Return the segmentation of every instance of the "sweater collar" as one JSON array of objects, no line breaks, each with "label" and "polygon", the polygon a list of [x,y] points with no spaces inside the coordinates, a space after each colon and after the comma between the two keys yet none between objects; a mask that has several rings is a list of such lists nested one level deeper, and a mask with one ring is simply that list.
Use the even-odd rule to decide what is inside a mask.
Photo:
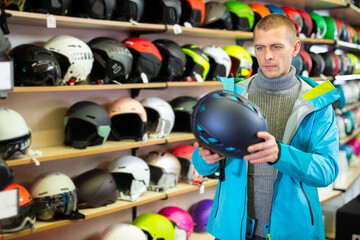
[{"label": "sweater collar", "polygon": [[259,67],[258,72],[254,80],[255,80],[258,85],[262,88],[271,91],[278,91],[285,90],[289,89],[297,83],[299,81],[295,77],[296,70],[294,66],[291,66],[291,68],[290,72],[284,75],[277,78],[267,78],[263,73]]}]

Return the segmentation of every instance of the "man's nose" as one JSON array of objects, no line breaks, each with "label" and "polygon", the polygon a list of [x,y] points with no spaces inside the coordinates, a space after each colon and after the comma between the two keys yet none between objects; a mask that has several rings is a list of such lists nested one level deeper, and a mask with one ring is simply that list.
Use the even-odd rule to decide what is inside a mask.
[{"label": "man's nose", "polygon": [[270,60],[273,59],[273,54],[271,50],[270,49],[266,49],[265,52],[265,56],[266,60]]}]

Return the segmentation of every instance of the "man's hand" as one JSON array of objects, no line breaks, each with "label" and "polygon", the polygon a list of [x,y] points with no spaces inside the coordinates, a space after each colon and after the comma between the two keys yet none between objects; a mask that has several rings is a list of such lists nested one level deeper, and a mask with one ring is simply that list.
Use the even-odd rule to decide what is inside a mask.
[{"label": "man's hand", "polygon": [[195,148],[199,148],[199,153],[202,158],[209,164],[213,164],[225,158],[224,156],[220,156],[220,155],[216,153],[212,153],[211,151],[200,146],[201,145],[197,142],[194,142],[194,146]]},{"label": "man's hand", "polygon": [[275,137],[270,134],[270,133],[262,131],[257,132],[257,137],[264,139],[265,141],[263,142],[248,146],[247,150],[251,153],[249,154],[244,156],[243,159],[250,162],[251,163],[263,163],[267,162],[274,163],[278,160],[278,156],[279,150]]}]

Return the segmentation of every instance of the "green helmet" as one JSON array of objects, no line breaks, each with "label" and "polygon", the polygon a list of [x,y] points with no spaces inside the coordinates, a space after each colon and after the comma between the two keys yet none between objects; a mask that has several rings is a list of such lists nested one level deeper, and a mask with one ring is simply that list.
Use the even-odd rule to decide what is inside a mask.
[{"label": "green helmet", "polygon": [[210,64],[209,59],[206,55],[198,46],[194,45],[187,44],[181,47],[186,56],[186,64],[184,76],[186,77],[190,77],[196,79],[197,79],[195,75],[200,75],[203,81],[204,80],[205,81],[210,68]]},{"label": "green helmet", "polygon": [[254,12],[250,6],[245,3],[238,1],[228,1],[224,3],[225,7],[227,8],[231,15],[234,30],[247,31],[251,31],[253,27],[255,20]]},{"label": "green helmet", "polygon": [[328,39],[333,40],[338,38],[337,34],[338,32],[336,23],[334,19],[330,16],[325,16],[323,17],[326,23],[327,27],[326,33],[325,34],[324,39]]},{"label": "green helmet", "polygon": [[352,74],[354,74],[359,73],[360,69],[359,68],[359,61],[358,57],[355,54],[351,53],[347,53],[347,54],[351,60],[351,65],[352,63],[353,69]]},{"label": "green helmet", "polygon": [[150,238],[148,239],[157,239],[170,240],[174,240],[175,233],[175,229],[174,226],[171,221],[167,218],[159,214],[155,213],[144,213],[139,216],[135,218],[132,224],[138,227],[144,231]]},{"label": "green helmet", "polygon": [[353,36],[352,43],[357,43],[358,42],[358,38],[359,38],[358,34],[354,27],[350,25],[353,32]]},{"label": "green helmet", "polygon": [[323,39],[327,31],[327,25],[325,20],[324,17],[323,17],[316,13],[312,12],[310,12],[309,15],[311,18],[314,24],[313,25],[312,33],[316,35],[314,36],[317,38]]},{"label": "green helmet", "polygon": [[231,68],[230,72],[234,77],[239,78],[247,78],[251,76],[252,70],[253,61],[251,55],[242,47],[238,45],[228,45],[223,48],[228,55],[230,56],[232,64],[231,63]]}]

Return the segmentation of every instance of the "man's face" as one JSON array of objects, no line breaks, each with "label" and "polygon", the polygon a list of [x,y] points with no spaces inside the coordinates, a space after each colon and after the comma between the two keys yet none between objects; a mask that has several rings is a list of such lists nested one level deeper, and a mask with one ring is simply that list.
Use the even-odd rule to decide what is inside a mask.
[{"label": "man's face", "polygon": [[286,27],[279,27],[281,28],[271,29],[266,31],[262,30],[256,30],[256,36],[254,40],[254,47],[255,55],[257,59],[259,66],[263,73],[267,78],[276,78],[288,73],[291,65],[292,57],[297,55],[300,49],[300,41],[298,40],[291,42],[289,35],[286,31]]}]

